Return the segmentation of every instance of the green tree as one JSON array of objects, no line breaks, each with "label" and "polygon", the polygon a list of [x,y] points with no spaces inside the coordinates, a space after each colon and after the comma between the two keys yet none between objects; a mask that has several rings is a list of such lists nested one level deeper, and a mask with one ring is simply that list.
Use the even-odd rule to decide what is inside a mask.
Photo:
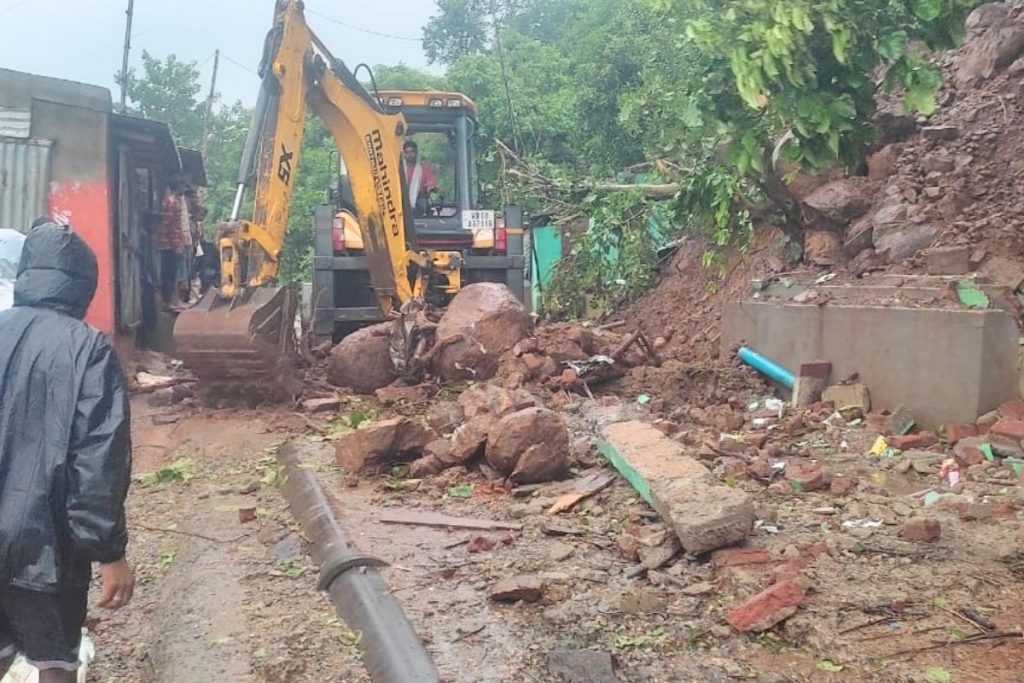
[{"label": "green tree", "polygon": [[[142,75],[131,69],[127,72],[127,89],[130,101],[130,112],[151,119],[168,122],[180,145],[196,148],[200,146],[202,136],[205,105],[197,99],[202,89],[199,70],[196,61],[181,61],[173,54],[162,60],[154,57],[146,51],[142,51]],[[124,79],[120,73],[115,76],[119,82]]]}]

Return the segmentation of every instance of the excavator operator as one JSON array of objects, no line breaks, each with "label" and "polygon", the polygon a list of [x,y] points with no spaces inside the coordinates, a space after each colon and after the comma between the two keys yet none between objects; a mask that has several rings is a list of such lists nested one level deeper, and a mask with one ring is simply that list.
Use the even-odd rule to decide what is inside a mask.
[{"label": "excavator operator", "polygon": [[438,190],[438,185],[436,177],[432,169],[427,162],[420,160],[418,144],[410,139],[403,144],[403,166],[409,194],[410,204],[418,216],[426,215],[429,195]]}]

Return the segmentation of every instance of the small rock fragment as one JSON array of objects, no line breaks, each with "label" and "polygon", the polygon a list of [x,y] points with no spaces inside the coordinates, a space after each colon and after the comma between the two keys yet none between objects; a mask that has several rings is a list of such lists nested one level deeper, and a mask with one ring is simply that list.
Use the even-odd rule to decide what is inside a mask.
[{"label": "small rock fragment", "polygon": [[544,582],[536,575],[518,575],[501,580],[493,586],[490,592],[490,599],[497,602],[537,602],[543,596],[544,588]]}]

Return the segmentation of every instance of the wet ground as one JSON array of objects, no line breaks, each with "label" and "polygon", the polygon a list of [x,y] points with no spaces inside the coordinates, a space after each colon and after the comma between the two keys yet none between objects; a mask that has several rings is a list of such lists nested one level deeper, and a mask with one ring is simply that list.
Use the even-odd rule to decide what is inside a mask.
[{"label": "wet ground", "polygon": [[[960,613],[967,607],[990,619],[1000,631],[1021,630],[1024,558],[1019,517],[965,521],[949,510],[933,513],[943,521],[942,539],[933,545],[899,540],[899,524],[920,511],[907,495],[933,483],[930,478],[865,460],[857,440],[864,432],[799,437],[801,448],[833,470],[858,474],[861,490],[846,497],[773,488],[750,480],[729,481],[754,493],[762,524],[747,545],[766,549],[770,561],[734,568],[711,557],[673,559],[654,571],[636,574],[636,559],[619,547],[624,532],[655,537],[664,527],[622,479],[566,514],[545,514],[567,484],[510,492],[478,471],[456,470],[416,482],[400,472],[356,480],[334,466],[332,436],[340,420],[281,411],[202,411],[192,408],[152,408],[139,400],[135,410],[136,478],[129,505],[132,540],[130,555],[140,577],[135,603],[118,615],[95,612],[98,655],[91,678],[97,681],[364,681],[356,633],[349,631],[315,588],[316,573],[276,487],[275,447],[295,439],[305,462],[316,471],[354,545],[391,563],[382,572],[448,682],[555,681],[547,662],[551,651],[587,649],[613,655],[619,681],[1020,681],[1024,663],[1024,639],[969,640],[981,631]],[[798,613],[773,630],[757,635],[736,634],[724,621],[729,609],[762,589],[774,572],[819,544],[819,553],[804,571],[812,590]],[[399,508],[522,523],[522,531],[483,532],[381,524],[380,514]],[[537,603],[497,604],[488,598],[496,581],[519,573],[539,576],[545,588]],[[578,403],[563,408],[579,437],[596,406]],[[576,454],[577,474],[602,469],[595,455]],[[863,517],[885,520],[874,529],[844,528],[843,521]],[[993,495],[1020,499],[1017,485],[1008,481]],[[829,445],[846,441],[846,451]]]}]

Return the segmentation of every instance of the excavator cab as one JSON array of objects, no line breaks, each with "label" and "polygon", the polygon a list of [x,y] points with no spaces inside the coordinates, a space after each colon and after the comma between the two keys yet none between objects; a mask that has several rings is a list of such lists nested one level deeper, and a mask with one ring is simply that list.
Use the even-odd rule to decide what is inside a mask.
[{"label": "excavator cab", "polygon": [[[465,95],[451,92],[387,90],[374,93],[384,110],[403,116],[407,124],[402,167],[415,229],[405,235],[410,249],[421,252],[434,266],[426,293],[427,302],[442,307],[462,286],[475,282],[498,282],[506,284],[518,298],[525,299],[522,211],[510,206],[503,213],[480,206],[474,140],[477,126],[476,105]],[[373,293],[366,262],[361,228],[351,209],[351,179],[342,158],[337,182],[329,193],[330,202],[315,210],[315,251],[312,296],[314,342],[339,339],[358,328],[385,319]],[[423,168],[417,172],[413,159]]]}]

